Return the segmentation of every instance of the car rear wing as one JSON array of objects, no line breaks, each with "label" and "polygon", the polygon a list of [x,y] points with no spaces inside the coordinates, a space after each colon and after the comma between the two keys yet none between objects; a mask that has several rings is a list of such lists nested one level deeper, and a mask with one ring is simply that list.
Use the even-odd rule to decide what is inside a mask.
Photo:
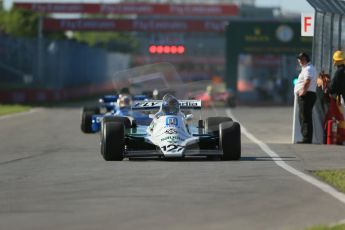
[{"label": "car rear wing", "polygon": [[[162,104],[162,100],[148,100],[146,101],[134,101],[132,106],[132,110],[153,110],[160,109],[160,108]],[[179,100],[180,108],[181,110],[186,109],[200,110],[202,106],[201,104],[201,100]]]}]

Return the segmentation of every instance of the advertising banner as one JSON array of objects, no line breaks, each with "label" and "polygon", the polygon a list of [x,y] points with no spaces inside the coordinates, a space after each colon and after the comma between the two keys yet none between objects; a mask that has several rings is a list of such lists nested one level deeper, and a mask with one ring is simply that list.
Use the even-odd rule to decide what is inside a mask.
[{"label": "advertising banner", "polygon": [[181,16],[235,16],[239,14],[239,9],[237,5],[227,4],[170,4],[148,3],[106,3],[104,4],[92,3],[27,3],[29,2],[22,3],[17,2],[14,7],[22,8],[44,13],[75,13],[98,14],[125,14],[148,15],[158,15]]},{"label": "advertising banner", "polygon": [[78,31],[127,31],[150,32],[155,32],[153,31],[162,32],[224,32],[227,22],[220,20],[128,20],[106,19],[44,19],[43,25],[44,31],[63,31],[67,30]]}]

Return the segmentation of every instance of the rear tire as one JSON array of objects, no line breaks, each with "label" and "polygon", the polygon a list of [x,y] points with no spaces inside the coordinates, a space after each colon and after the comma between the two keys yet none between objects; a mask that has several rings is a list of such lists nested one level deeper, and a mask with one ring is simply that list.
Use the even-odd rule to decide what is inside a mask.
[{"label": "rear tire", "polygon": [[92,115],[95,114],[91,111],[84,111],[82,112],[81,121],[81,128],[82,132],[87,133],[92,133],[92,127],[91,129],[92,121]]},{"label": "rear tire", "polygon": [[236,122],[224,122],[219,125],[219,144],[220,150],[221,148],[223,152],[223,156],[220,158],[225,161],[234,160],[239,160],[241,157],[241,133],[240,124]]},{"label": "rear tire", "polygon": [[130,119],[128,117],[112,116],[106,116],[103,118],[103,122],[118,122],[123,123],[124,127],[127,129],[131,128],[132,127],[132,123]]},{"label": "rear tire", "polygon": [[119,122],[104,122],[103,125],[101,141],[101,153],[105,161],[122,161],[124,157],[124,127],[123,123]]},{"label": "rear tire", "polygon": [[207,132],[212,133],[218,133],[219,129],[219,124],[221,124],[223,122],[227,122],[234,121],[229,117],[208,117],[205,121],[205,127]]}]

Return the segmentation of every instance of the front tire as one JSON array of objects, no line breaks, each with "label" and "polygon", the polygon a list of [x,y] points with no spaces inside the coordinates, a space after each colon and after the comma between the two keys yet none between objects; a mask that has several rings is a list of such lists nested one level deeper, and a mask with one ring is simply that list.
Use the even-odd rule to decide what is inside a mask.
[{"label": "front tire", "polygon": [[233,120],[229,117],[208,117],[205,121],[205,128],[208,133],[216,133],[218,136],[219,124],[221,124],[223,122],[229,122]]},{"label": "front tire", "polygon": [[101,141],[101,153],[105,161],[122,161],[124,157],[124,145],[125,147],[124,138],[124,127],[123,123],[119,122],[104,122],[103,125]]},{"label": "front tire", "polygon": [[92,127],[91,129],[92,121],[92,115],[96,114],[100,114],[100,108],[98,107],[90,106],[86,106],[82,108],[81,123],[81,128],[82,132],[87,133],[92,133]]},{"label": "front tire", "polygon": [[82,112],[81,121],[81,128],[82,132],[87,133],[92,133],[92,127],[91,129],[92,123],[92,115],[95,114],[91,111],[84,111]]},{"label": "front tire", "polygon": [[241,133],[240,124],[236,122],[224,122],[219,125],[219,145],[220,149],[222,149],[223,153],[222,160],[226,161],[233,160],[239,160],[241,157]]}]

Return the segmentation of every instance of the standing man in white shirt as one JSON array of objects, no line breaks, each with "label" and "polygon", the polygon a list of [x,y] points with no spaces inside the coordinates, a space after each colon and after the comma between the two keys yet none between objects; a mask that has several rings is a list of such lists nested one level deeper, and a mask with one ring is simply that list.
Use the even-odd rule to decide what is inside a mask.
[{"label": "standing man in white shirt", "polygon": [[299,115],[299,119],[301,128],[301,133],[303,137],[303,140],[296,143],[303,144],[312,144],[313,130],[312,110],[316,100],[317,74],[315,67],[310,63],[310,59],[307,53],[300,53],[297,57],[299,63],[302,69],[298,77],[298,79],[294,89],[295,96],[298,98]]}]

